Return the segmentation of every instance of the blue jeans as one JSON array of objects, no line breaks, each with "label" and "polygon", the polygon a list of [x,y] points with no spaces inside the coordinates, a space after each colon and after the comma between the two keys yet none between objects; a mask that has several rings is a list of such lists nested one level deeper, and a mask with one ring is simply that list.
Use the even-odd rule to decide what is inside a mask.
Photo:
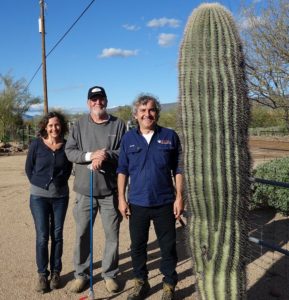
[{"label": "blue jeans", "polygon": [[151,221],[153,222],[155,231],[161,252],[160,270],[164,276],[163,281],[174,286],[177,284],[178,278],[176,271],[177,261],[176,240],[175,217],[173,213],[173,204],[171,204],[155,207],[143,207],[131,204],[130,207],[131,215],[129,219],[129,225],[131,241],[131,254],[134,277],[145,281],[148,277],[147,260],[147,247],[149,235],[149,229]]},{"label": "blue jeans", "polygon": [[35,224],[36,234],[36,260],[38,269],[38,273],[47,276],[49,275],[48,267],[49,257],[48,244],[50,235],[51,239],[50,260],[50,272],[61,272],[62,268],[62,261],[61,259],[63,251],[63,230],[64,222],[68,205],[68,197],[54,198],[48,198],[30,195],[30,207]]}]

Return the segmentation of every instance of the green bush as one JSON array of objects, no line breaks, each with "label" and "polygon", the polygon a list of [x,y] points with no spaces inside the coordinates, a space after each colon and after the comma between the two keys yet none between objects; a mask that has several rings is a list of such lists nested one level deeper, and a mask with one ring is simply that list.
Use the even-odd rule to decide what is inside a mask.
[{"label": "green bush", "polygon": [[252,136],[283,136],[288,135],[288,131],[286,127],[284,126],[276,126],[272,127],[261,127],[249,128],[249,134]]},{"label": "green bush", "polygon": [[280,110],[275,110],[267,108],[263,106],[253,106],[251,110],[251,117],[249,127],[252,128],[263,127],[263,128],[275,126],[281,127],[285,125],[283,118],[283,112]]},{"label": "green bush", "polygon": [[[289,188],[276,187],[271,185],[259,184],[260,183],[256,184],[255,183],[253,196],[250,203],[250,209],[269,207],[273,208],[284,215],[288,215],[289,213],[288,207],[289,201]],[[254,172],[254,177],[259,178],[281,182],[289,183],[289,157],[286,158],[276,159],[258,166]]]},{"label": "green bush", "polygon": [[159,122],[158,122],[160,126],[167,127],[171,128],[176,130],[177,125],[176,127],[177,117],[176,108],[172,108],[174,109],[169,109],[171,110],[161,112]]}]

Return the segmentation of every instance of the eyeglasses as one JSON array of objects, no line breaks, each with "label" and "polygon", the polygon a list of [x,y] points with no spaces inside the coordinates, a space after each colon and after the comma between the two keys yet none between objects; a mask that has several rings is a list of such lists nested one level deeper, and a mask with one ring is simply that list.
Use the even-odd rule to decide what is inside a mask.
[{"label": "eyeglasses", "polygon": [[93,102],[101,101],[105,101],[107,99],[104,97],[96,97],[88,99]]}]

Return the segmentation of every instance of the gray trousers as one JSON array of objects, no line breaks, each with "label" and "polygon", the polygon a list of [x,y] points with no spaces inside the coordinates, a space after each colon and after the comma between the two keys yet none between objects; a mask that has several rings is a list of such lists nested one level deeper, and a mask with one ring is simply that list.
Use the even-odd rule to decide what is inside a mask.
[{"label": "gray trousers", "polygon": [[[105,244],[103,252],[102,265],[102,278],[115,278],[119,270],[118,268],[119,256],[118,247],[119,249],[119,232],[121,217],[117,207],[117,195],[109,195],[111,196],[99,197],[93,197],[93,225],[95,220],[98,210],[100,214],[105,235]],[[82,278],[89,279],[90,253],[90,197],[76,193],[76,200],[73,212],[76,225],[76,236],[74,254],[75,278]]]}]

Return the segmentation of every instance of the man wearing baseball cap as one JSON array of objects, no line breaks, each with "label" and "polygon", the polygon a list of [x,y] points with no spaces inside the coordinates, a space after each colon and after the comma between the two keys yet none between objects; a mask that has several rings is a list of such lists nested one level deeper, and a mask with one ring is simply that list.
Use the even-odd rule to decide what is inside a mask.
[{"label": "man wearing baseball cap", "polygon": [[90,230],[89,226],[90,222],[90,168],[94,170],[93,179],[93,223],[98,211],[100,213],[105,236],[105,244],[103,252],[102,265],[102,277],[104,280],[106,288],[109,292],[117,292],[119,287],[116,278],[118,271],[118,267],[119,255],[118,251],[119,239],[120,216],[117,205],[117,186],[116,171],[120,145],[120,141],[125,131],[125,123],[121,120],[109,114],[106,109],[108,100],[104,87],[98,86],[93,86],[88,91],[87,104],[90,112],[76,121],[70,132],[66,145],[66,154],[69,160],[75,164],[75,176],[73,189],[76,193],[76,199],[73,212],[76,225],[76,237],[74,253],[75,278],[70,287],[70,291],[78,293],[85,289],[90,277],[89,271],[90,259]]},{"label": "man wearing baseball cap", "polygon": [[88,92],[88,99],[92,99],[98,97],[96,96],[101,96],[105,98],[107,98],[106,93],[104,89],[105,88],[103,88],[99,86],[95,86],[91,88],[90,88]]}]

